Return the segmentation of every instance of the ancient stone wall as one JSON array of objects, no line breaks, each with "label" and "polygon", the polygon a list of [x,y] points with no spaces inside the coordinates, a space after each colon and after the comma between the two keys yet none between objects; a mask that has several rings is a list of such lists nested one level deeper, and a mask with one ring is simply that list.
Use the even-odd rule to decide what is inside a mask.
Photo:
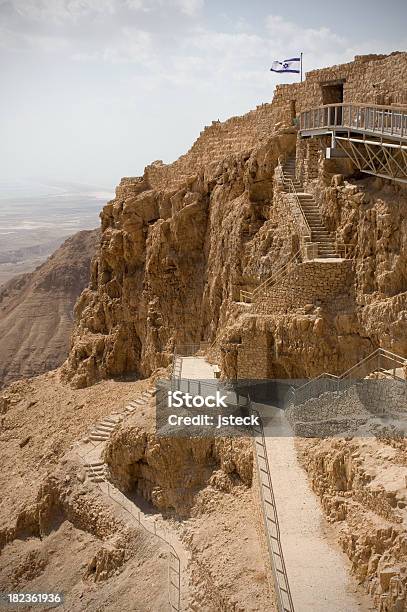
[{"label": "ancient stone wall", "polygon": [[407,52],[396,52],[389,55],[376,55],[356,56],[355,61],[318,70],[307,72],[305,82],[277,86],[273,100],[273,104],[282,106],[295,99],[296,113],[324,104],[323,86],[343,81],[343,102],[352,102],[403,105],[407,104]]},{"label": "ancient stone wall", "polygon": [[239,346],[237,360],[237,369],[239,378],[254,379],[267,379],[269,376],[269,355],[272,348],[272,337],[264,330],[254,328],[250,329],[246,329],[242,335],[242,344]]},{"label": "ancient stone wall", "polygon": [[317,301],[322,303],[331,302],[333,299],[348,293],[352,279],[352,264],[351,260],[333,261],[317,261],[313,260],[300,263],[278,282],[257,295],[254,301],[254,311],[259,314],[273,314],[277,312],[285,312],[303,307],[308,304],[313,304]]},{"label": "ancient stone wall", "polygon": [[206,126],[187,153],[182,156],[172,164],[166,165],[159,161],[152,164],[146,168],[146,178],[153,189],[169,189],[176,188],[182,181],[187,181],[189,176],[197,173],[201,169],[209,166],[213,167],[229,155],[249,153],[255,145],[274,134],[276,123],[290,125],[291,121],[291,115],[287,104],[283,105],[284,109],[277,109],[271,104],[266,103],[242,116],[233,117],[224,122],[213,121],[211,126]]}]

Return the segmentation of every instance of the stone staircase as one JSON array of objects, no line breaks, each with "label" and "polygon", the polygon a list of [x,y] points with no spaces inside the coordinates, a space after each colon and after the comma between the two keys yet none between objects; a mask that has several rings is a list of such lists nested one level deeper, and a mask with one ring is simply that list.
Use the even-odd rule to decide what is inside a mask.
[{"label": "stone staircase", "polygon": [[92,447],[87,454],[87,458],[84,466],[86,478],[91,481],[97,483],[105,482],[107,478],[107,466],[102,459],[102,450],[112,433],[121,422],[129,415],[146,405],[156,392],[156,388],[150,387],[127,405],[122,413],[116,412],[112,413],[94,425],[89,435],[83,439],[83,443],[87,444],[92,443]]},{"label": "stone staircase", "polygon": [[87,479],[93,482],[105,482],[107,475],[107,468],[105,463],[101,461],[97,461],[93,462],[89,462],[84,464]]},{"label": "stone staircase", "polygon": [[154,388],[150,388],[145,391],[137,398],[128,404],[125,409],[125,414],[131,414],[136,410],[147,404],[148,401],[155,395],[156,391]]},{"label": "stone staircase", "polygon": [[312,194],[304,192],[302,184],[296,177],[296,167],[295,156],[289,156],[286,160],[282,167],[285,192],[290,192],[291,181],[299,200],[300,205],[311,231],[311,241],[318,244],[318,258],[337,258],[334,240],[332,235],[326,228],[319,208]]},{"label": "stone staircase", "polygon": [[121,421],[122,419],[121,415],[117,414],[114,414],[107,416],[101,421],[96,424],[89,435],[89,439],[95,442],[106,441],[110,436],[113,431]]}]

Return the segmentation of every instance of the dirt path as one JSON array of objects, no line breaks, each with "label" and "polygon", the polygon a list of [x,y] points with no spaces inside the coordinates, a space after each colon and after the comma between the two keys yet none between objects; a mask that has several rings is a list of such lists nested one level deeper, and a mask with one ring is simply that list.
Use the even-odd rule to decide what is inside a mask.
[{"label": "dirt path", "polygon": [[[98,487],[106,502],[112,507],[118,518],[130,525],[136,524],[145,529],[154,536],[158,537],[167,549],[169,564],[169,579],[168,586],[171,604],[170,610],[187,610],[189,582],[188,567],[190,555],[178,534],[169,521],[164,520],[161,514],[150,515],[145,512],[136,500],[127,498],[122,492],[109,482],[105,476],[105,471],[99,466],[104,465],[103,453],[107,440],[95,443],[88,439],[86,442],[82,440],[76,443],[69,455],[81,463],[88,479],[93,481]],[[115,413],[109,418],[119,418],[118,423],[125,417],[125,413],[119,414]],[[180,606],[178,609],[178,590],[180,599]],[[176,586],[180,580],[180,589]]]},{"label": "dirt path", "polygon": [[277,408],[255,403],[255,407],[262,415],[273,487],[279,519],[282,545],[291,591],[295,608],[303,612],[345,612],[366,611],[374,609],[370,600],[362,591],[350,574],[350,562],[334,540],[330,527],[325,519],[317,498],[311,489],[305,473],[299,465],[292,433],[282,411]]}]

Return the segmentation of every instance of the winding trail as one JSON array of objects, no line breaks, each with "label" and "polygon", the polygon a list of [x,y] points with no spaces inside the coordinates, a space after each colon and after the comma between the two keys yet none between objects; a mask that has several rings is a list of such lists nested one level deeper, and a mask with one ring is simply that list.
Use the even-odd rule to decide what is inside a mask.
[{"label": "winding trail", "polygon": [[104,450],[111,434],[120,423],[136,409],[144,404],[148,397],[153,397],[153,391],[148,394],[144,393],[129,404],[123,412],[114,412],[95,425],[89,436],[76,443],[69,454],[74,458],[79,459],[84,469],[87,480],[95,484],[99,489],[105,500],[114,509],[115,515],[127,524],[137,524],[146,530],[154,537],[159,538],[168,550],[168,576],[169,610],[173,612],[187,609],[187,595],[189,586],[188,569],[190,555],[174,527],[158,513],[150,514],[143,510],[136,500],[128,498],[107,479],[108,467],[104,462]]}]

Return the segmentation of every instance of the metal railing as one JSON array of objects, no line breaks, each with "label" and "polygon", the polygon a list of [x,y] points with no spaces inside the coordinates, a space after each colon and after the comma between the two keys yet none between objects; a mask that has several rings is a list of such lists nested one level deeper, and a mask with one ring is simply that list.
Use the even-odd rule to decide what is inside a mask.
[{"label": "metal railing", "polygon": [[298,261],[298,259],[301,254],[301,248],[289,259],[289,261],[280,268],[273,274],[264,281],[252,292],[240,290],[240,301],[248,303],[252,303],[266,290],[273,286],[277,282],[283,278],[295,265]]},{"label": "metal railing", "polygon": [[273,489],[262,420],[259,413],[251,407],[250,396],[248,400],[251,412],[259,417],[260,428],[253,427],[254,433],[256,434],[254,439],[256,464],[259,481],[263,511],[263,516],[268,546],[276,593],[277,605],[279,612],[294,612],[294,605],[292,599],[287,572],[284,559],[281,540],[277,509]]},{"label": "metal railing", "polygon": [[309,131],[323,129],[327,129],[346,128],[375,135],[395,137],[399,138],[403,140],[407,140],[407,109],[388,106],[373,105],[358,103],[342,103],[325,105],[301,112],[299,119],[299,127],[300,131]]},{"label": "metal railing", "polygon": [[328,373],[324,373],[297,388],[292,388],[288,396],[289,403],[297,405],[301,404],[310,399],[317,398],[324,393],[342,391],[355,384],[355,381],[363,379],[372,373],[376,373],[399,380],[405,381],[405,378],[399,375],[401,370],[407,367],[407,359],[379,347],[372,353],[338,376]]},{"label": "metal railing", "polygon": [[[101,482],[94,481],[94,483],[100,490],[103,494],[108,496],[110,500],[124,510],[131,519],[146,531],[160,540],[166,545],[168,552],[167,558],[168,570],[168,600],[171,612],[181,612],[181,566],[180,559],[174,548],[167,538],[164,530],[160,533],[155,518],[152,522],[143,521],[143,515],[140,510],[136,509],[133,503],[119,490],[111,486],[110,482],[106,479]],[[79,452],[78,442],[73,450],[85,468],[87,462],[87,457],[106,441],[101,441],[96,444],[92,443],[92,447],[88,452],[83,454]],[[95,477],[100,475],[93,469],[92,465],[88,463],[89,470]]]},{"label": "metal railing", "polygon": [[293,217],[301,241],[311,241],[311,229],[309,225],[294,184],[292,179],[285,174],[280,160],[276,170],[283,185],[288,187],[288,192],[293,198],[292,206],[290,211]]}]

